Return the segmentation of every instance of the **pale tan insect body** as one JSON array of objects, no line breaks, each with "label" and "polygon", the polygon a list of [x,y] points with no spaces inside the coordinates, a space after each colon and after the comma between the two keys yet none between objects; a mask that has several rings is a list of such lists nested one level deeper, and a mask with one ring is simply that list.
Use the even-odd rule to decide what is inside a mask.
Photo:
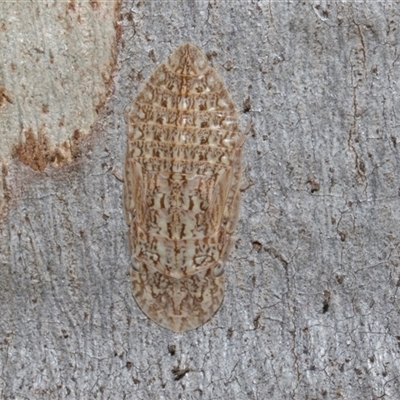
[{"label": "pale tan insect body", "polygon": [[234,229],[238,219],[240,198],[239,184],[241,175],[241,150],[244,137],[238,134],[238,116],[230,96],[221,79],[198,48],[191,44],[183,44],[174,51],[166,62],[158,66],[141,89],[134,103],[127,113],[128,143],[125,162],[124,201],[125,217],[129,227],[129,236],[133,268],[132,273],[133,293],[138,304],[145,314],[158,324],[176,332],[182,332],[194,329],[210,319],[222,304],[224,281],[222,264],[226,261],[232,246]]}]

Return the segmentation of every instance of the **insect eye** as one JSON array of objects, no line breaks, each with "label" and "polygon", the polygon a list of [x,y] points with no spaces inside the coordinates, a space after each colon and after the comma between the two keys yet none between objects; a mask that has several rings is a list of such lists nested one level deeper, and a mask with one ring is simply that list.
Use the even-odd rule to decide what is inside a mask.
[{"label": "insect eye", "polygon": [[133,270],[137,272],[139,272],[141,269],[141,264],[139,260],[134,256],[132,256],[131,259],[131,265]]},{"label": "insect eye", "polygon": [[222,276],[222,275],[224,272],[224,266],[221,262],[219,263],[218,263],[216,267],[213,270],[213,275],[214,277],[218,277]]}]

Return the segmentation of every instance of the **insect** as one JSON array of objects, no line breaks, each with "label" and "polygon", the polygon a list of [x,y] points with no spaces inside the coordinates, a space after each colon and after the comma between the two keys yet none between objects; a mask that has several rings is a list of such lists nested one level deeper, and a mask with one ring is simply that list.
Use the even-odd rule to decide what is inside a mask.
[{"label": "insect", "polygon": [[140,90],[134,103],[127,111],[126,116],[128,139],[124,176],[124,206],[125,218],[129,228],[129,241],[131,254],[133,294],[141,310],[152,320],[162,326],[176,332],[182,332],[194,329],[206,322],[216,313],[222,303],[224,290],[223,265],[227,259],[234,241],[233,234],[238,219],[240,202],[241,154],[244,136],[238,133],[238,116],[230,96],[220,77],[196,46],[188,43],[180,46],[172,53],[166,62],[158,66]]}]

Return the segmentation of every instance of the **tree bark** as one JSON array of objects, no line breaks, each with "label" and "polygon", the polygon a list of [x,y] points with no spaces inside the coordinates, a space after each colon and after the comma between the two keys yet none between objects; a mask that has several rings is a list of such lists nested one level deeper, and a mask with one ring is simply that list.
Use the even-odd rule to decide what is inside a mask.
[{"label": "tree bark", "polygon": [[[400,158],[399,154],[400,64],[400,4],[396,2],[296,2],[195,0],[178,2],[124,1],[121,10],[118,67],[114,77],[115,90],[99,113],[89,138],[80,145],[80,156],[61,168],[49,165],[40,173],[16,160],[8,166],[7,184],[10,190],[10,209],[2,223],[0,245],[0,397],[7,399],[92,399],[397,399],[400,393],[400,336],[399,297],[400,276]],[[126,142],[124,112],[156,65],[165,60],[178,45],[187,41],[199,46],[222,77],[238,109],[243,130],[252,125],[245,144],[242,204],[236,244],[225,270],[226,279],[224,304],[214,318],[197,330],[177,335],[151,322],[138,308],[132,296],[126,224],[122,212],[122,182],[117,178],[121,172]]]}]

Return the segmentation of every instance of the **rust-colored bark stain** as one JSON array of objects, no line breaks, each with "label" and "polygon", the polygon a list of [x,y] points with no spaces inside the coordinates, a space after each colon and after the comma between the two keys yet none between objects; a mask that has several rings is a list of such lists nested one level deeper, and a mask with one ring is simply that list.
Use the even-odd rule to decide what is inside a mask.
[{"label": "rust-colored bark stain", "polygon": [[[7,203],[10,200],[11,196],[7,186],[6,177],[8,173],[8,168],[6,164],[2,164],[1,169],[2,175],[3,193],[4,198]],[[2,215],[0,211],[0,219]]]},{"label": "rust-colored bark stain", "polygon": [[93,10],[97,10],[99,7],[100,6],[98,1],[96,0],[91,0],[89,3]]},{"label": "rust-colored bark stain", "polygon": [[81,155],[80,144],[83,138],[83,136],[80,130],[76,129],[73,134],[71,139],[70,146],[69,146],[72,158],[74,160],[80,156]]},{"label": "rust-colored bark stain", "polygon": [[[55,11],[56,25],[65,32],[62,43],[69,43],[71,36],[81,37],[82,31],[87,32],[81,40],[87,40],[83,46],[71,47],[71,55],[77,60],[85,56],[86,63],[82,67],[77,65],[77,73],[82,77],[81,85],[89,87],[96,86],[92,96],[86,92],[77,96],[73,88],[68,86],[68,62],[66,67],[63,55],[51,47],[51,43],[39,41],[34,53],[28,57],[29,61],[54,64],[61,73],[63,89],[73,94],[61,99],[57,90],[47,95],[47,86],[34,87],[38,96],[29,104],[24,100],[30,96],[30,81],[15,85],[0,81],[0,112],[2,132],[1,138],[6,137],[7,141],[0,142],[0,218],[8,213],[10,201],[19,198],[19,183],[13,178],[14,162],[19,161],[28,166],[34,171],[43,172],[47,167],[60,168],[72,163],[84,153],[86,148],[96,134],[92,129],[100,113],[114,89],[113,78],[117,62],[117,51],[121,36],[121,27],[117,20],[120,14],[121,0],[106,2],[91,0],[82,3],[75,0],[68,0]],[[19,75],[24,76],[25,72],[21,66],[26,63],[24,46],[17,43],[18,64],[12,57],[3,65],[9,65],[11,75],[17,80]],[[77,115],[72,104],[66,108],[72,112],[61,112],[53,104],[69,104],[76,96],[83,100],[91,106]],[[0,31],[5,31],[10,27],[11,37],[14,24],[0,23]],[[49,11],[38,6],[36,10],[38,20]],[[10,8],[6,14],[6,21],[12,21],[11,16],[17,11]],[[98,51],[96,45],[101,38],[103,51]],[[46,32],[52,32],[55,28],[51,25],[44,28]],[[29,184],[30,180],[22,178],[21,185]],[[48,79],[54,79],[54,74],[48,73]],[[44,52],[48,43],[48,59]],[[18,107],[23,101],[27,108]],[[82,53],[82,48],[87,48],[87,52]],[[33,175],[24,169],[27,176]],[[10,41],[8,47],[15,47]],[[89,47],[93,39],[93,48]],[[56,75],[57,83],[61,79]],[[6,181],[7,168],[9,176]],[[94,65],[90,69],[90,61]],[[18,121],[23,121],[22,127]]]},{"label": "rust-colored bark stain", "polygon": [[68,142],[64,142],[53,147],[45,133],[41,129],[36,136],[31,128],[24,132],[25,140],[16,145],[13,152],[13,157],[18,159],[23,163],[36,171],[43,171],[49,163],[53,166],[60,167],[67,163],[72,161],[79,157],[81,153],[80,146],[82,139],[82,135],[78,128],[75,130],[71,138]]},{"label": "rust-colored bark stain", "polygon": [[0,86],[0,106],[2,106],[5,102],[6,100],[9,103],[13,103],[12,99],[10,95],[6,89],[5,88],[5,87]]},{"label": "rust-colored bark stain", "polygon": [[20,143],[16,145],[13,154],[13,156],[36,171],[43,171],[47,165],[50,159],[49,145],[49,141],[47,137],[41,131],[36,138],[32,129],[30,127],[25,133],[25,141]]},{"label": "rust-colored bark stain", "polygon": [[68,4],[68,10],[74,12],[76,11],[75,6],[75,0],[71,0]]}]

